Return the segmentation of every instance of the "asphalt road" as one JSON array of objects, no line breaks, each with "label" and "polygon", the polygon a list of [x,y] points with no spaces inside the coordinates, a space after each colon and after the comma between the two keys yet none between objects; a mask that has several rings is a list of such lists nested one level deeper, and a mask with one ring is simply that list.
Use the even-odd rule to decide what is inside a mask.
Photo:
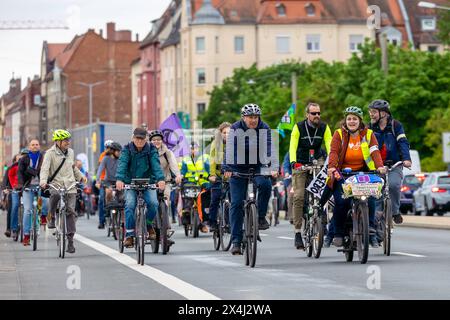
[{"label": "asphalt road", "polygon": [[206,299],[235,299],[239,300],[256,299],[268,300],[279,299],[450,299],[450,231],[418,228],[395,228],[393,236],[393,256],[383,256],[382,249],[370,249],[368,264],[362,265],[357,261],[348,263],[335,247],[323,249],[320,259],[307,258],[304,252],[294,249],[292,225],[283,220],[280,225],[261,232],[262,240],[259,244],[256,268],[245,267],[243,256],[232,256],[229,252],[215,251],[211,234],[202,234],[196,239],[185,237],[182,229],[173,224],[176,231],[172,238],[176,243],[167,255],[146,253],[146,266],[140,266],[136,263],[134,249],[127,249],[123,255],[118,252],[116,241],[106,237],[106,230],[97,230],[97,217],[79,219],[77,223],[76,254],[67,254],[65,259],[59,259],[56,242],[50,232],[42,229],[37,252],[3,236],[6,218],[3,212],[0,216],[0,299]]}]

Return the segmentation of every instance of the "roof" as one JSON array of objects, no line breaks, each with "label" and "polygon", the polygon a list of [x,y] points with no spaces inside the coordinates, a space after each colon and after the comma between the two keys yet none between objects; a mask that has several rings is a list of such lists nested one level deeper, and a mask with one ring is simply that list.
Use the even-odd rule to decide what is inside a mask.
[{"label": "roof", "polygon": [[211,0],[203,0],[202,6],[200,8],[195,14],[194,16],[194,20],[192,22],[193,25],[198,24],[203,24],[201,25],[210,24],[225,24],[225,21],[223,17],[219,11],[212,5]]},{"label": "roof", "polygon": [[166,41],[162,44],[160,48],[162,49],[169,46],[175,45],[180,43],[180,33],[181,19],[181,15],[177,20],[169,36]]},{"label": "roof", "polygon": [[48,61],[52,61],[58,55],[62,52],[63,52],[66,47],[69,44],[67,43],[48,43],[47,48],[47,57]]},{"label": "roof", "polygon": [[67,45],[63,52],[59,54],[56,58],[57,63],[59,68],[63,69],[67,64],[70,60],[73,54],[76,50],[84,38],[86,34],[79,36],[78,35],[74,37],[72,41]]}]

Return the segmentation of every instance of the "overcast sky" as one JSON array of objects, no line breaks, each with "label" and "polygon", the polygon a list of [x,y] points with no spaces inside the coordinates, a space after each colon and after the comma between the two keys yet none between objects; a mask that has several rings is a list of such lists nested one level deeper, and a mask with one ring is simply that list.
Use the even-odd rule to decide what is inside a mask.
[{"label": "overcast sky", "polygon": [[22,77],[22,89],[25,85],[28,77],[32,78],[40,73],[40,63],[42,44],[45,39],[50,43],[61,43],[70,42],[75,35],[84,33],[90,28],[94,28],[97,33],[99,29],[103,29],[103,35],[106,36],[106,22],[116,22],[116,30],[131,30],[134,38],[137,32],[141,41],[151,29],[151,20],[158,19],[172,0],[0,0],[0,20],[60,20],[69,25],[70,30],[0,30],[0,96],[8,91],[10,81],[13,71],[16,77]]}]

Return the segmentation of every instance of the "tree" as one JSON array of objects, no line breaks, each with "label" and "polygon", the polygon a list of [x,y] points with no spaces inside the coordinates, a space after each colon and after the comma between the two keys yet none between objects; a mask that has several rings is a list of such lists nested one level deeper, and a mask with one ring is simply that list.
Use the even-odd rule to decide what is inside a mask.
[{"label": "tree", "polygon": [[446,45],[450,45],[450,10],[439,10],[438,19],[438,27],[439,31],[437,35],[437,36],[441,41],[442,43]]}]

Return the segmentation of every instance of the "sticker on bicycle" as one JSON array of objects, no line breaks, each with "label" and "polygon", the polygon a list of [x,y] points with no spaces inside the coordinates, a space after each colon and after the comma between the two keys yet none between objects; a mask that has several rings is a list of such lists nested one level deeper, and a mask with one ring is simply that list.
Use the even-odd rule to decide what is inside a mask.
[{"label": "sticker on bicycle", "polygon": [[344,193],[344,197],[349,198],[347,197],[372,196],[378,198],[380,198],[382,194],[382,190],[383,184],[381,183],[344,183],[342,187]]}]

